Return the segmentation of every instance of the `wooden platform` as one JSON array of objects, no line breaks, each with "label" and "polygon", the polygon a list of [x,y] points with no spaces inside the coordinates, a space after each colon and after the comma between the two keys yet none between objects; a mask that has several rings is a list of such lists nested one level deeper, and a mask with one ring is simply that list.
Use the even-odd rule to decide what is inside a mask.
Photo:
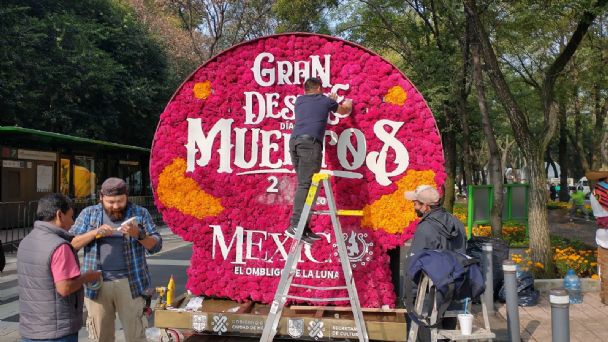
[{"label": "wooden platform", "polygon": [[[183,331],[184,336],[192,333],[225,336],[261,336],[266,318],[270,309],[269,305],[250,302],[239,304],[231,300],[205,299],[202,308],[197,312],[169,309],[155,308],[154,323],[155,327],[163,329],[173,329]],[[279,324],[277,337],[282,338],[329,340],[357,338],[355,324],[349,307],[296,306],[285,307]],[[364,309],[364,317],[370,340],[387,341],[406,341],[405,309]],[[184,307],[190,298],[178,298],[179,308]]]}]

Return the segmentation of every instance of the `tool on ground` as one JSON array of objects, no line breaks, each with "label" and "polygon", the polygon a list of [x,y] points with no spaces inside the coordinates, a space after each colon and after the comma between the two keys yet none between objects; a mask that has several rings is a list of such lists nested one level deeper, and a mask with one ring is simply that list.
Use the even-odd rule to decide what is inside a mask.
[{"label": "tool on ground", "polygon": [[175,283],[173,277],[173,275],[171,275],[170,279],[167,286],[166,301],[166,303],[167,307],[171,307],[173,303],[175,287]]},{"label": "tool on ground", "polygon": [[[369,339],[362,312],[347,251],[338,216],[362,216],[362,210],[337,210],[330,180],[330,173],[315,173],[312,178],[312,182],[302,212],[290,250],[268,315],[260,341],[265,342],[272,341],[277,331],[283,308],[287,300],[291,299],[320,302],[339,301],[350,301],[359,341],[369,341]],[[322,287],[291,283],[296,272],[298,262],[304,242],[302,238],[304,229],[312,212],[312,207],[316,203],[321,181],[324,188],[329,210],[313,212],[316,214],[330,214],[335,239],[346,285],[344,286]],[[301,288],[326,291],[331,290],[341,290],[346,289],[349,297],[331,298],[310,298],[288,295],[290,286]]]},{"label": "tool on ground", "polygon": [[158,299],[157,306],[163,309],[166,307],[166,303],[164,302],[165,296],[167,289],[166,287],[156,287],[155,289],[159,297]]}]

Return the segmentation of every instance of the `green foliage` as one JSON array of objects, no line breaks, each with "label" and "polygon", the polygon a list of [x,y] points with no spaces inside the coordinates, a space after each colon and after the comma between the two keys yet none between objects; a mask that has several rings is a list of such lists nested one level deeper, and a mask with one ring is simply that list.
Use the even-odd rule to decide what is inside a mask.
[{"label": "green foliage", "polygon": [[0,125],[14,125],[143,146],[149,146],[158,117],[175,84],[167,84],[166,58],[158,44],[146,34],[131,12],[116,2],[100,0],[84,1],[8,1],[3,4],[0,23]]},{"label": "green foliage", "polygon": [[277,29],[277,33],[288,32],[312,32],[324,34],[330,34],[329,23],[331,19],[326,17],[326,13],[325,9],[339,5],[337,0],[277,0],[273,5],[272,9],[279,21]]}]

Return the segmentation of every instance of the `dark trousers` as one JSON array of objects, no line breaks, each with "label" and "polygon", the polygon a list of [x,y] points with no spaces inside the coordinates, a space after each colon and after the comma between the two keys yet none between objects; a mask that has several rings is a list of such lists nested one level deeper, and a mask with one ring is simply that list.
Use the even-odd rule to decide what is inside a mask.
[{"label": "dark trousers", "polygon": [[290,154],[293,166],[297,176],[298,184],[294,198],[293,211],[290,221],[290,226],[296,227],[300,219],[302,211],[312,180],[312,176],[316,173],[320,171],[322,162],[322,145],[320,140],[309,137],[297,137],[291,139],[289,143]]}]

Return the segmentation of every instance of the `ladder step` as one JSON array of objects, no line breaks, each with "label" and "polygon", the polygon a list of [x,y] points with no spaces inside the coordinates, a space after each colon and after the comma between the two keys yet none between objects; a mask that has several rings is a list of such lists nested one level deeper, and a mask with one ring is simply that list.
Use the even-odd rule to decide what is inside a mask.
[{"label": "ladder step", "polygon": [[318,290],[337,290],[348,289],[348,287],[346,286],[325,287],[319,287],[307,285],[299,284],[293,284],[292,282],[291,286],[294,287],[304,288]]},{"label": "ladder step", "polygon": [[350,297],[345,297],[325,298],[317,298],[303,297],[299,296],[287,295],[286,298],[289,299],[294,299],[306,301],[320,302],[339,301],[350,301]]},{"label": "ladder step", "polygon": [[[338,210],[337,213],[338,216],[363,216],[363,210]],[[321,215],[328,215],[332,213],[328,210],[316,210],[312,212],[314,213],[312,214]]]}]

